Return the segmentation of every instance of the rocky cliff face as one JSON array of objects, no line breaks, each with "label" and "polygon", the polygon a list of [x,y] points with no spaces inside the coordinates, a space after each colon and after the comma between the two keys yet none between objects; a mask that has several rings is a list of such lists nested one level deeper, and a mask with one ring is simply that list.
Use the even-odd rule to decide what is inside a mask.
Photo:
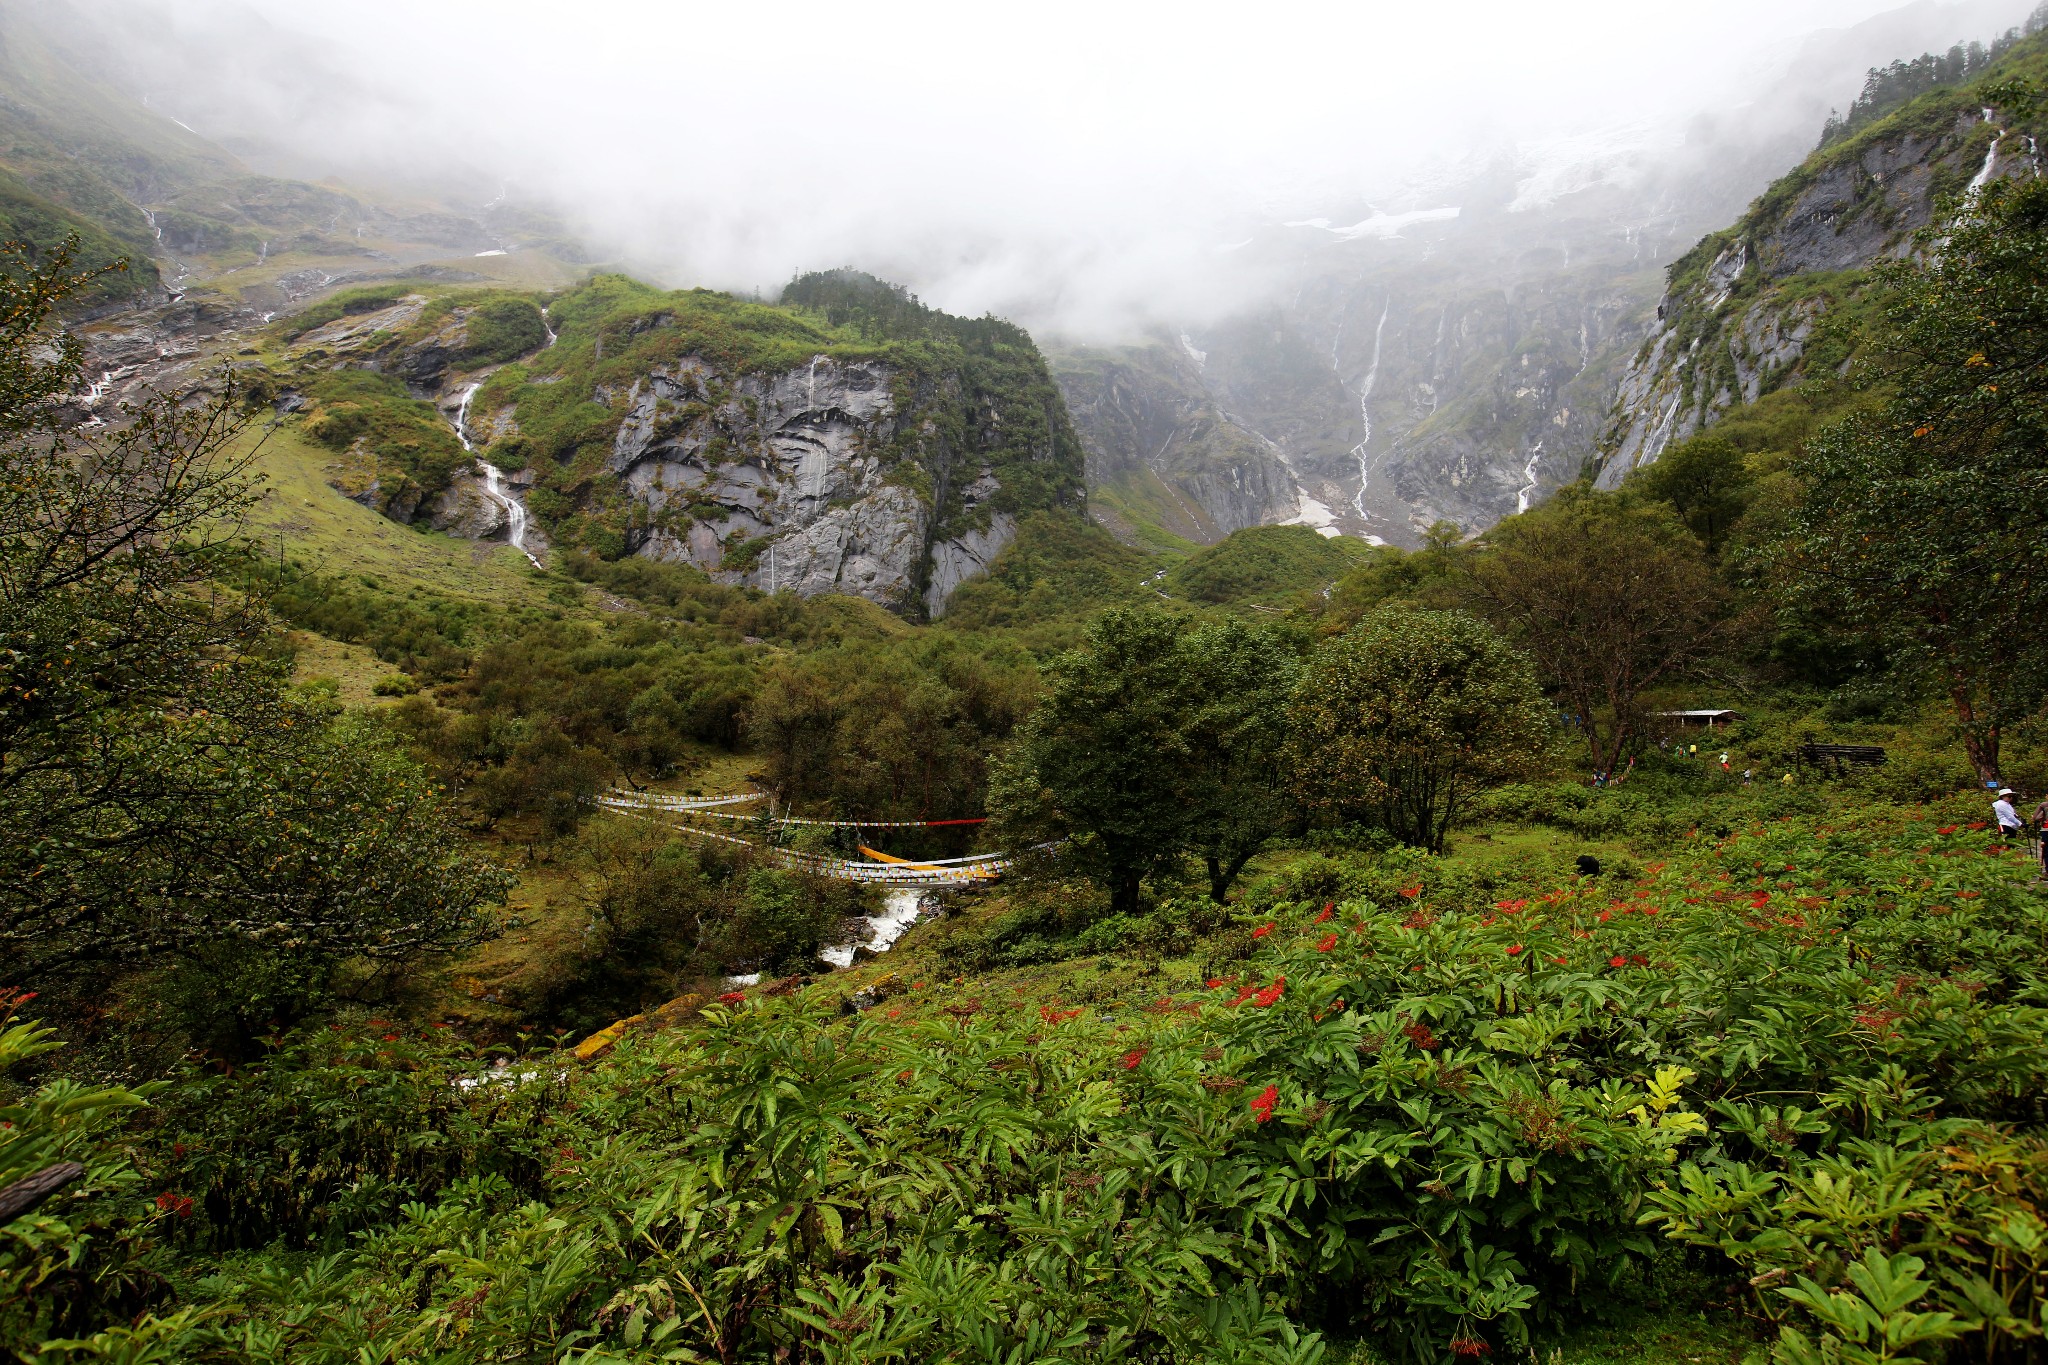
[{"label": "rocky cliff face", "polygon": [[[940,616],[958,584],[988,568],[1029,512],[1085,503],[1081,448],[1043,360],[1022,330],[998,321],[951,319],[866,276],[818,276],[790,307],[772,308],[702,291],[666,294],[611,276],[557,298],[549,308],[561,340],[493,374],[477,392],[467,421],[482,454],[524,481],[536,517],[558,544],[695,565],[721,581],[810,595],[837,592],[859,595],[916,618]],[[436,517],[467,515],[459,498]]]},{"label": "rocky cliff face", "polygon": [[1187,343],[1165,341],[1119,349],[1071,347],[1052,352],[1053,369],[1085,450],[1092,511],[1096,518],[1127,539],[1135,534],[1136,523],[1148,521],[1186,539],[1207,544],[1246,527],[1297,520],[1304,511],[1300,486],[1279,447],[1221,409],[1207,391],[1202,373],[1207,357]]},{"label": "rocky cliff face", "polygon": [[1288,308],[1244,315],[1140,347],[1059,349],[1055,369],[1088,452],[1091,494],[1098,519],[1141,518],[1205,543],[1249,524],[1289,523],[1411,546],[1438,519],[1479,531],[1575,477],[1600,427],[1619,367],[1619,345],[1632,341],[1649,313],[1656,282],[1635,260],[1642,248],[1622,234],[1589,231],[1571,270],[1557,250],[1529,259],[1497,252],[1499,225],[1479,223],[1424,239],[1339,245],[1353,259],[1304,281]]},{"label": "rocky cliff face", "polygon": [[[946,399],[898,368],[877,360],[845,361],[817,354],[799,368],[726,377],[698,356],[657,368],[615,400],[624,413],[605,468],[637,509],[628,542],[633,554],[694,564],[722,579],[808,596],[837,591],[937,617],[959,583],[983,570],[1014,536],[1016,516],[995,504],[1001,485],[993,466],[962,450],[927,450],[928,459],[908,466],[889,457],[900,437],[935,438],[936,428],[905,431],[918,409]],[[933,511],[942,505],[951,512],[943,529]]]},{"label": "rocky cliff face", "polygon": [[1867,267],[1914,249],[1914,235],[1932,223],[1943,201],[1999,179],[2041,175],[2035,128],[2014,112],[1987,105],[1987,90],[2031,65],[2048,64],[2048,38],[2028,38],[1980,82],[1924,96],[1844,142],[1824,149],[1772,186],[1730,230],[1711,235],[1673,265],[1650,332],[1624,370],[1599,446],[1599,485],[1616,487],[1631,471],[1656,460],[1668,447],[1713,425],[1730,410],[1821,372],[1845,372],[1859,340],[1851,306],[1869,284]]}]

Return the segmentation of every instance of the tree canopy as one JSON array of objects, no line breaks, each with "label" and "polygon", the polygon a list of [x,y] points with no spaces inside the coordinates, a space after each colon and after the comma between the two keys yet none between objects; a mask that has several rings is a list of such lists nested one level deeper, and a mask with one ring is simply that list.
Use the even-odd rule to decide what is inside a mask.
[{"label": "tree canopy", "polygon": [[1430,611],[1395,605],[1382,608],[1318,649],[1290,712],[1292,766],[1302,802],[1346,818],[1371,820],[1405,843],[1442,852],[1446,835],[1466,803],[1479,789],[1528,766],[1545,746],[1549,731],[1545,709],[1526,660],[1484,624],[1460,611]]}]

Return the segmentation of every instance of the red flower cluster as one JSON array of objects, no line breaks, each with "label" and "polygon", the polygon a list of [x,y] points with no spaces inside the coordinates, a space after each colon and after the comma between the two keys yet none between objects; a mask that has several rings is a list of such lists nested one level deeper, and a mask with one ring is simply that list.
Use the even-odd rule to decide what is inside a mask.
[{"label": "red flower cluster", "polygon": [[1122,1068],[1126,1071],[1134,1070],[1146,1055],[1147,1049],[1143,1048],[1137,1048],[1125,1053],[1121,1059]]},{"label": "red flower cluster", "polygon": [[1952,824],[1947,826],[1939,827],[1936,832],[1940,835],[1950,835],[1956,833],[1957,827]]},{"label": "red flower cluster", "polygon": [[1491,1346],[1483,1340],[1474,1338],[1454,1337],[1449,1344],[1453,1354],[1459,1356],[1479,1357],[1491,1354]]},{"label": "red flower cluster", "polygon": [[1510,956],[1514,956],[1518,955],[1524,951],[1524,945],[1516,944],[1506,948],[1506,954]]},{"label": "red flower cluster", "polygon": [[1411,1022],[1400,1030],[1420,1050],[1432,1050],[1440,1046],[1439,1041],[1428,1027],[1420,1022]]},{"label": "red flower cluster", "polygon": [[1262,1093],[1249,1103],[1256,1122],[1262,1124],[1269,1121],[1278,1099],[1277,1086],[1269,1085]]},{"label": "red flower cluster", "polygon": [[1058,1025],[1078,1017],[1084,1011],[1079,1007],[1067,1010],[1056,1010],[1046,1006],[1041,1006],[1039,1011],[1042,1019],[1047,1024]]},{"label": "red flower cluster", "polygon": [[1259,927],[1253,931],[1253,938],[1262,938],[1270,934],[1274,927],[1273,923],[1269,922]]},{"label": "red flower cluster", "polygon": [[1508,900],[1496,903],[1495,908],[1507,913],[1517,913],[1526,908],[1529,903],[1525,898],[1515,900]]},{"label": "red flower cluster", "polygon": [[1334,910],[1334,902],[1327,903],[1321,912],[1313,922],[1319,924],[1326,922],[1332,917]]},{"label": "red flower cluster", "polygon": [[194,1201],[189,1197],[184,1197],[167,1191],[158,1195],[154,1203],[160,1211],[169,1212],[182,1219],[190,1218],[194,1210]]},{"label": "red flower cluster", "polygon": [[1326,935],[1317,946],[1317,952],[1322,953],[1329,953],[1334,947],[1338,937],[1334,932]]},{"label": "red flower cluster", "polygon": [[1414,899],[1420,896],[1423,889],[1419,883],[1412,886],[1400,889],[1399,893],[1403,898]]},{"label": "red flower cluster", "polygon": [[743,1003],[746,998],[742,991],[731,991],[718,996],[719,1003],[728,1004],[736,1004]]}]

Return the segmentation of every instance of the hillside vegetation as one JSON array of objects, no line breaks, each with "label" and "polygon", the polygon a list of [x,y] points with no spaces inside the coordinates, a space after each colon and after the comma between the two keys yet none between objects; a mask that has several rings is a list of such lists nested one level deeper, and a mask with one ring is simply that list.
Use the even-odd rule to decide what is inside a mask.
[{"label": "hillside vegetation", "polygon": [[[0,271],[0,1022],[0,1350],[23,1362],[1214,1362],[1725,1361],[1729,1365],[2040,1365],[2048,1346],[2048,879],[2018,821],[2048,802],[2048,506],[2043,481],[2048,185],[2024,179],[1964,200],[1869,283],[1870,370],[1765,396],[1607,491],[1583,482],[1473,539],[1440,522],[1412,553],[1272,526],[1158,554],[1117,543],[1039,459],[1067,438],[1029,339],[842,272],[799,279],[778,306],[603,277],[556,295],[380,286],[279,326],[193,393],[80,424],[83,350],[61,325],[85,244]],[[852,595],[771,592],[606,544],[606,505],[560,482],[610,448],[608,386],[715,354],[718,380],[884,356],[935,429],[1021,469],[1014,538],[936,624]],[[451,387],[489,368],[472,428],[509,464],[526,454],[558,540],[547,565],[366,506],[353,458],[427,486]],[[886,953],[867,947],[881,896],[831,861],[939,860],[999,849],[1007,871],[937,892]],[[751,804],[684,815],[662,799],[732,793]]]}]

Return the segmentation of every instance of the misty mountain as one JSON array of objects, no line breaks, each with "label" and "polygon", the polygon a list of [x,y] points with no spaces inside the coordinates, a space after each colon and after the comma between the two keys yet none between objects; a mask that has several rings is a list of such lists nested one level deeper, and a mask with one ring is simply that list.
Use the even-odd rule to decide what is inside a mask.
[{"label": "misty mountain", "polygon": [[1479,152],[1384,203],[1353,202],[1325,215],[1255,225],[1229,252],[1237,269],[1258,269],[1273,281],[1268,305],[1117,348],[1054,343],[1050,351],[1086,444],[1099,519],[1129,539],[1146,523],[1198,541],[1261,522],[1291,522],[1408,545],[1439,518],[1476,532],[1579,476],[1597,457],[1618,387],[1656,318],[1666,265],[1799,163],[1875,65],[2012,22],[2010,4],[1948,9],[1922,3],[1807,41],[1759,74],[1752,97],[1696,119],[1679,135],[1626,126],[1565,143]]},{"label": "misty mountain", "polygon": [[[1731,227],[1708,235],[1673,265],[1652,326],[1624,373],[1613,413],[1600,441],[1599,484],[1613,488],[1632,470],[1655,461],[1669,446],[1713,425],[1734,409],[1807,380],[1844,372],[1862,342],[1859,304],[1871,282],[1869,266],[1909,251],[1944,199],[1999,179],[2039,177],[2044,169],[2036,138],[2048,131],[2038,113],[2003,107],[1996,88],[2007,81],[2048,76],[2048,11],[2041,11],[2026,25],[2030,37],[1998,45],[1995,59],[1957,69],[1960,83],[1904,91],[1894,107],[1830,129],[1830,138],[1792,172],[1775,182]],[[1885,83],[1873,72],[1872,94],[1882,96]]]}]

